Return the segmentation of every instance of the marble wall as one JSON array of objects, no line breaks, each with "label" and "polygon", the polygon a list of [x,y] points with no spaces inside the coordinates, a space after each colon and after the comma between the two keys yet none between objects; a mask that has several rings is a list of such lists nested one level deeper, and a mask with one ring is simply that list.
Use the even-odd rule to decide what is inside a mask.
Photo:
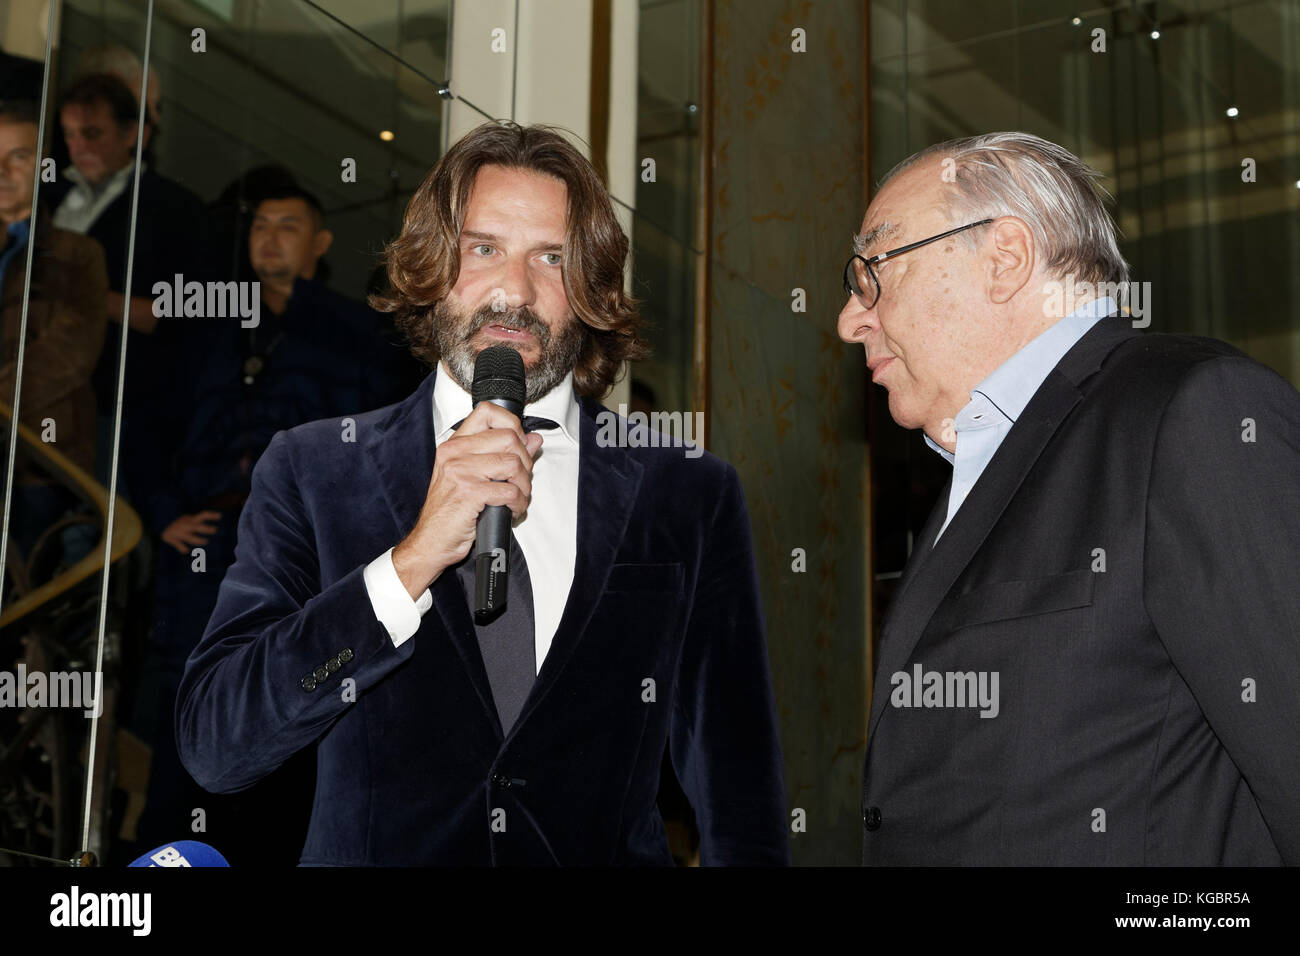
[{"label": "marble wall", "polygon": [[854,864],[861,853],[860,786],[868,709],[869,653],[869,497],[865,370],[862,350],[839,341],[834,322],[844,300],[840,274],[865,208],[864,125],[866,121],[863,3],[778,0],[715,0],[712,32],[711,210],[707,352],[709,448],[735,465],[743,481],[752,519],[783,740],[790,810],[804,810],[807,830],[791,834],[796,864]]}]

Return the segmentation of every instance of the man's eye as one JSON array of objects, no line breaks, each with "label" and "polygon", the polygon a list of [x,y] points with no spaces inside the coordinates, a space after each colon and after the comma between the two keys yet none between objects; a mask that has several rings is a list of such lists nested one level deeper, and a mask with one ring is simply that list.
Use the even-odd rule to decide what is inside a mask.
[{"label": "man's eye", "polygon": [[494,249],[490,244],[480,243],[482,244],[477,244],[473,247],[473,251],[477,254],[484,256],[490,255]]},{"label": "man's eye", "polygon": [[548,265],[557,266],[562,265],[562,255],[558,253],[546,253],[543,257]]}]

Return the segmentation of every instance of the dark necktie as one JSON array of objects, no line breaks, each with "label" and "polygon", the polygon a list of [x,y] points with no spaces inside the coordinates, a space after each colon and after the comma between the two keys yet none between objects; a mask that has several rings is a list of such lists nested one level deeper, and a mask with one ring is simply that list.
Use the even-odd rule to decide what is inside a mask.
[{"label": "dark necktie", "polygon": [[[535,431],[560,428],[559,424],[552,420],[546,418],[535,416],[524,416],[522,419],[523,430],[527,433]],[[453,430],[458,430],[466,419],[462,419],[453,425]]]},{"label": "dark necktie", "polygon": [[[512,531],[508,559],[509,570],[506,609],[487,625],[475,625],[478,642],[503,731],[507,734],[517,718],[536,678],[534,613],[530,578],[525,560],[516,538]],[[476,547],[472,547],[469,556],[456,568],[469,608],[473,606],[474,596]]]},{"label": "dark necktie", "polygon": [[[508,734],[519,714],[536,678],[534,609],[527,565],[516,538],[512,531],[508,561],[509,570],[506,609],[487,625],[474,624],[480,649],[504,735]],[[470,610],[474,604],[476,546],[472,546],[469,555],[456,569]],[[526,416],[521,420],[525,432],[560,428],[556,421],[536,416]],[[452,428],[456,431],[464,423],[462,418]]]}]

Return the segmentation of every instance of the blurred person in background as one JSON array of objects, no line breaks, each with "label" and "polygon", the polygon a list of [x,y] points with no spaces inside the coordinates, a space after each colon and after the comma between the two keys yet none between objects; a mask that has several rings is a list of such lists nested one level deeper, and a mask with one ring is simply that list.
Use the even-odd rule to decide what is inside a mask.
[{"label": "blurred person in background", "polygon": [[[93,473],[96,405],[90,379],[104,341],[107,318],[103,305],[108,286],[103,250],[95,240],[53,226],[46,206],[41,206],[34,230],[31,218],[34,178],[37,165],[38,107],[31,101],[0,102],[0,226],[4,229],[0,261],[0,317],[4,353],[0,354],[0,401],[13,404],[28,253],[33,251],[20,410],[20,420],[88,473]],[[10,531],[22,556],[28,555],[41,533],[78,504],[76,496],[35,465],[30,459],[16,471]],[[95,540],[82,535],[64,538],[70,550],[62,558],[69,563],[80,558]]]}]

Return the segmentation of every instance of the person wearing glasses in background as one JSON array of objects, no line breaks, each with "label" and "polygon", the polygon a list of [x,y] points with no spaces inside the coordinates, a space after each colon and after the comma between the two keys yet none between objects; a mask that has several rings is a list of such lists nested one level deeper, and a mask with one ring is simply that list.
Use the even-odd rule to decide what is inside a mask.
[{"label": "person wearing glasses in background", "polygon": [[909,157],[888,175],[866,214],[844,274],[847,301],[837,320],[842,340],[863,346],[873,382],[886,387],[891,416],[954,466],[952,475],[917,542],[883,623],[861,792],[865,865],[1271,865],[1300,863],[1300,516],[1300,394],[1281,376],[1219,340],[1139,331],[1096,286],[1129,278],[1092,170],[1056,143],[1013,131],[944,142]]}]

